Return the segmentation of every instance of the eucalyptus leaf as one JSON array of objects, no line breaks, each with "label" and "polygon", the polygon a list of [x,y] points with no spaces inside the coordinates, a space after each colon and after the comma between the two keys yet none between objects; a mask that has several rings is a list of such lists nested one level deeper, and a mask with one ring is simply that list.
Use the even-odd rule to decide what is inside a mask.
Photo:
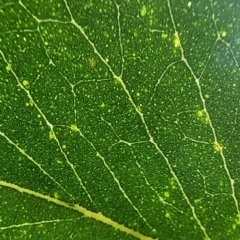
[{"label": "eucalyptus leaf", "polygon": [[25,239],[126,240],[137,239],[182,240],[238,240],[240,236],[240,48],[240,2],[236,0],[198,0],[188,1],[160,0],[142,1],[118,0],[114,1],[78,0],[0,0],[0,239]]}]

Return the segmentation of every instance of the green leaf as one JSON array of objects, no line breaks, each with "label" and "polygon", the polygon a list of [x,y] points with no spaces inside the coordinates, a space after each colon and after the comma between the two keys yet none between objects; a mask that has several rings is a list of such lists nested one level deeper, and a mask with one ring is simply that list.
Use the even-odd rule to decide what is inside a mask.
[{"label": "green leaf", "polygon": [[110,240],[114,239],[205,240],[238,240],[240,235],[240,70],[240,5],[238,1],[202,0],[190,1],[129,1],[119,0],[113,1],[41,0],[37,1],[19,0],[0,0],[0,207],[0,239],[87,239]]}]

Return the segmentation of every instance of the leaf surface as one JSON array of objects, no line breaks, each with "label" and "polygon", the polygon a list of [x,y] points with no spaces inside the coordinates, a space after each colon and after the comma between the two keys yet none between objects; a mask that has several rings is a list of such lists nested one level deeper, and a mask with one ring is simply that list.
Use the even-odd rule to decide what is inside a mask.
[{"label": "leaf surface", "polygon": [[54,1],[0,0],[0,227],[1,239],[108,239],[211,240],[238,240],[240,235],[240,149],[240,126],[239,122],[240,92],[240,32],[240,4],[236,1],[155,1],[81,1],[71,0]]}]

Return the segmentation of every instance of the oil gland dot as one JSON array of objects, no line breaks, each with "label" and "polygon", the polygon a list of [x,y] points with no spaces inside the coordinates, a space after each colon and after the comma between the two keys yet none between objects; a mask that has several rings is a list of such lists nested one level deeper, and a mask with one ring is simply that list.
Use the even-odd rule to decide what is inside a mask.
[{"label": "oil gland dot", "polygon": [[166,218],[170,218],[170,215],[168,211],[165,215]]},{"label": "oil gland dot", "polygon": [[174,44],[175,48],[181,47],[180,46],[180,40],[178,36],[175,36],[174,40]]},{"label": "oil gland dot", "polygon": [[221,31],[221,36],[224,37],[228,34],[227,33],[226,31]]},{"label": "oil gland dot", "polygon": [[204,95],[205,99],[209,99],[210,98],[209,94],[206,94]]},{"label": "oil gland dot", "polygon": [[54,198],[57,199],[59,198],[59,194],[56,192],[54,192]]},{"label": "oil gland dot", "polygon": [[29,86],[29,82],[27,80],[23,80],[22,85],[23,83],[24,88],[25,87]]},{"label": "oil gland dot", "polygon": [[200,110],[198,111],[197,112],[197,116],[200,118],[204,116],[205,114],[204,110]]},{"label": "oil gland dot", "polygon": [[164,191],[164,197],[169,198],[170,194],[167,190],[165,193]]},{"label": "oil gland dot", "polygon": [[146,15],[147,10],[145,5],[143,5],[140,13],[142,17]]},{"label": "oil gland dot", "polygon": [[6,69],[8,72],[11,71],[11,64],[8,64],[6,67]]},{"label": "oil gland dot", "polygon": [[220,144],[216,143],[215,142],[214,147],[215,151],[217,152],[221,152],[221,151],[223,148]]},{"label": "oil gland dot", "polygon": [[168,37],[168,34],[166,33],[162,33],[161,36],[164,40],[165,39]]},{"label": "oil gland dot", "polygon": [[91,58],[90,60],[89,58],[89,65],[92,69],[93,68],[96,66],[96,62],[95,59]]},{"label": "oil gland dot", "polygon": [[70,126],[70,129],[75,132],[78,130],[77,126],[73,124]]},{"label": "oil gland dot", "polygon": [[35,105],[34,104],[33,100],[31,99],[30,98],[29,105],[31,106]]},{"label": "oil gland dot", "polygon": [[205,124],[209,124],[209,118],[206,116],[204,120]]},{"label": "oil gland dot", "polygon": [[56,138],[54,132],[50,131],[49,134],[49,139],[52,140]]}]

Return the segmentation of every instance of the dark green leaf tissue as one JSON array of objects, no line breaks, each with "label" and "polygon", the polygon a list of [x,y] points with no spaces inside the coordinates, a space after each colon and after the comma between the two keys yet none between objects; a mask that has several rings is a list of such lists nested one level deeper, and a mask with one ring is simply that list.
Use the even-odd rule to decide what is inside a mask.
[{"label": "dark green leaf tissue", "polygon": [[13,240],[135,240],[240,240],[240,2],[236,0],[179,0],[34,0],[0,0],[0,240]]}]

